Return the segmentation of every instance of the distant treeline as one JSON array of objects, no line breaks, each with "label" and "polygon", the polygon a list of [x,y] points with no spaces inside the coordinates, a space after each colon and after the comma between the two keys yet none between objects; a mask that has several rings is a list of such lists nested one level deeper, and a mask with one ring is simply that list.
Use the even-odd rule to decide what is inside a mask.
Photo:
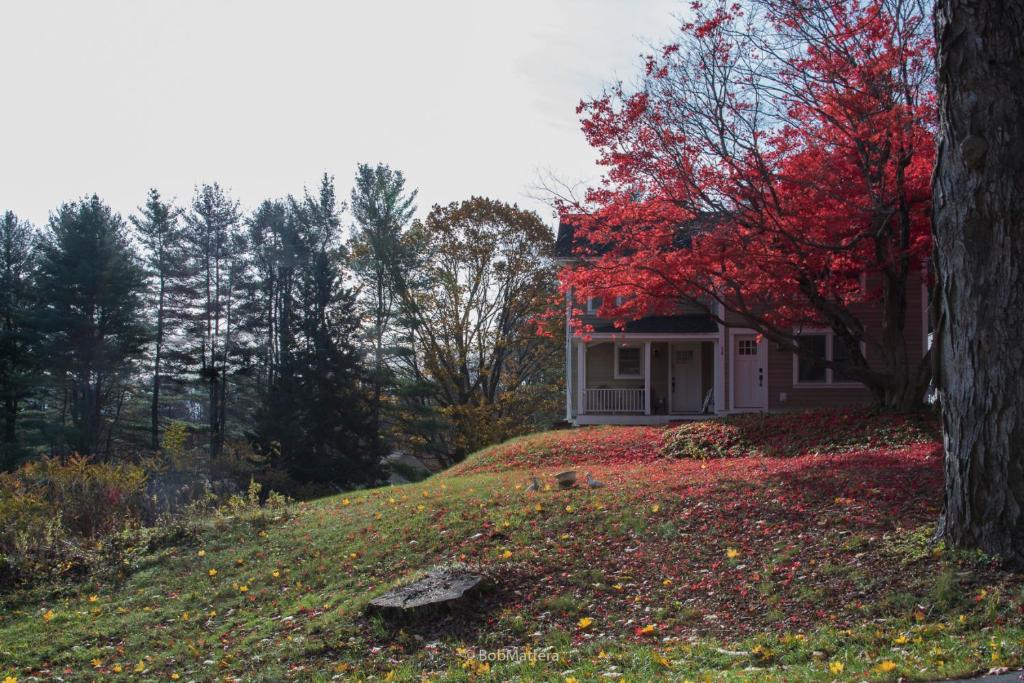
[{"label": "distant treeline", "polygon": [[186,207],[167,201],[154,188],[138,211],[125,220],[95,195],[60,205],[40,231],[8,210],[0,221],[0,387],[2,430],[0,468],[8,469],[36,456],[78,453],[102,459],[131,458],[160,451],[168,424],[185,423],[191,449],[211,464],[238,452],[297,481],[346,485],[376,482],[384,475],[381,456],[396,449],[445,465],[486,444],[542,425],[556,416],[560,371],[558,343],[533,333],[533,322],[555,290],[551,233],[535,213],[482,197],[434,208],[424,220],[413,220],[416,192],[406,190],[404,175],[385,166],[359,166],[349,206],[337,200],[334,179],[325,175],[316,191],[263,202],[249,214],[218,184],[200,186]]}]

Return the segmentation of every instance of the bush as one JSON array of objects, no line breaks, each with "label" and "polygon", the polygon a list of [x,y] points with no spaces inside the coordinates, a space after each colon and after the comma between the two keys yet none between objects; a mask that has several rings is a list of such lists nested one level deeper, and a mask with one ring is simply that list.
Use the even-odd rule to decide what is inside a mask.
[{"label": "bush", "polygon": [[[261,485],[253,480],[244,495],[229,477],[212,478],[199,467],[197,452],[184,449],[179,430],[169,429],[164,450],[155,456],[142,459],[141,464],[96,462],[76,454],[66,459],[46,458],[25,464],[14,472],[0,473],[0,589],[45,578],[84,576],[97,570],[121,573],[132,564],[133,554],[196,541],[201,521],[216,511],[221,519],[236,518],[262,528],[286,517],[289,499],[272,491],[263,496]],[[237,467],[232,459],[227,466]]]},{"label": "bush", "polygon": [[662,439],[661,453],[666,456],[697,459],[748,456],[794,456],[808,454],[837,453],[899,447],[938,440],[938,427],[930,415],[881,413],[867,409],[829,409],[783,413],[754,413],[687,423],[665,432]]},{"label": "bush", "polygon": [[91,548],[95,550],[97,538],[137,524],[146,501],[144,492],[147,478],[145,471],[136,465],[95,463],[86,458],[75,455],[67,459],[47,458],[25,464],[15,472],[0,474],[0,578],[6,584],[37,576],[86,572]]}]

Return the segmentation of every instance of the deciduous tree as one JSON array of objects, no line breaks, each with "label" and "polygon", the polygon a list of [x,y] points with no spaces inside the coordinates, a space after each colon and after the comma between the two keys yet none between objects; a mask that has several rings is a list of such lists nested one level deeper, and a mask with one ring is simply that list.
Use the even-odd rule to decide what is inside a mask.
[{"label": "deciduous tree", "polygon": [[[928,384],[930,364],[918,361],[906,330],[908,292],[930,251],[930,174],[934,157],[931,41],[926,6],[902,0],[877,0],[810,3],[799,0],[751,0],[735,4],[695,5],[693,21],[682,26],[677,40],[649,59],[639,87],[613,86],[601,97],[581,105],[584,131],[608,170],[603,183],[588,192],[584,201],[563,205],[592,249],[582,248],[585,265],[565,274],[564,283],[580,296],[602,296],[604,313],[621,321],[651,313],[672,313],[681,302],[700,306],[725,323],[725,311],[781,346],[800,354],[799,332],[808,327],[830,327],[847,353],[822,363],[864,383],[885,407],[908,408],[918,405]],[[869,323],[862,314],[867,301],[882,311],[881,322]]]},{"label": "deciduous tree", "polygon": [[[551,232],[535,213],[494,200],[478,197],[433,208],[424,221],[415,222],[409,233],[422,257],[414,274],[423,286],[415,291],[406,290],[411,329],[423,375],[431,380],[435,399],[453,425],[452,453],[456,459],[500,434],[491,429],[501,420],[501,399],[546,377],[545,372],[558,350],[551,340],[535,335],[532,319],[543,310],[554,288]],[[543,405],[533,405],[534,410],[543,413]]]}]

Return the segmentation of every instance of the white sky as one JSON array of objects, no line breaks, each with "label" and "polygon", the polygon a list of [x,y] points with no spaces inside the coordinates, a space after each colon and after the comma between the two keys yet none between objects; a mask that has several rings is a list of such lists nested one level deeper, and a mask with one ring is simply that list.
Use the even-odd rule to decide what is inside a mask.
[{"label": "white sky", "polygon": [[648,44],[668,38],[684,5],[675,0],[437,0],[408,2],[168,0],[28,0],[0,4],[0,210],[10,209],[41,226],[58,203],[95,192],[124,215],[142,204],[151,185],[184,204],[197,183],[215,181],[230,189],[248,210],[262,200],[314,187],[323,171],[336,176],[339,196],[347,200],[357,162],[384,162],[405,172],[409,185],[420,188],[420,216],[433,204],[483,195],[533,208],[552,224],[551,211],[528,195],[543,169],[570,181],[598,178],[594,155],[581,134],[574,106],[613,79],[633,80]]}]

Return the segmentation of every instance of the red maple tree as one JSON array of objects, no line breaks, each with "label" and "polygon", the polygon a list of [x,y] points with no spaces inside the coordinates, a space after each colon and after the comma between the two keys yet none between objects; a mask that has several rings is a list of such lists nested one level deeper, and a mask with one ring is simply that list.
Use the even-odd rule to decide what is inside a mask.
[{"label": "red maple tree", "polygon": [[[908,290],[930,254],[930,175],[934,160],[935,101],[931,65],[933,45],[926,7],[904,0],[749,0],[741,4],[693,5],[693,21],[682,25],[676,40],[648,59],[639,85],[629,88],[620,83],[579,107],[585,133],[607,170],[600,186],[590,188],[582,200],[561,202],[562,217],[576,226],[578,264],[562,272],[562,285],[579,299],[602,297],[602,314],[623,324],[630,319],[678,310],[680,303],[699,306],[724,323],[753,328],[773,342],[799,353],[799,333],[809,327],[829,327],[847,352],[822,363],[864,383],[884,406],[903,409],[919,404],[930,378],[930,363],[911,351],[906,332]],[[881,322],[865,323],[865,310],[881,310]]]}]

